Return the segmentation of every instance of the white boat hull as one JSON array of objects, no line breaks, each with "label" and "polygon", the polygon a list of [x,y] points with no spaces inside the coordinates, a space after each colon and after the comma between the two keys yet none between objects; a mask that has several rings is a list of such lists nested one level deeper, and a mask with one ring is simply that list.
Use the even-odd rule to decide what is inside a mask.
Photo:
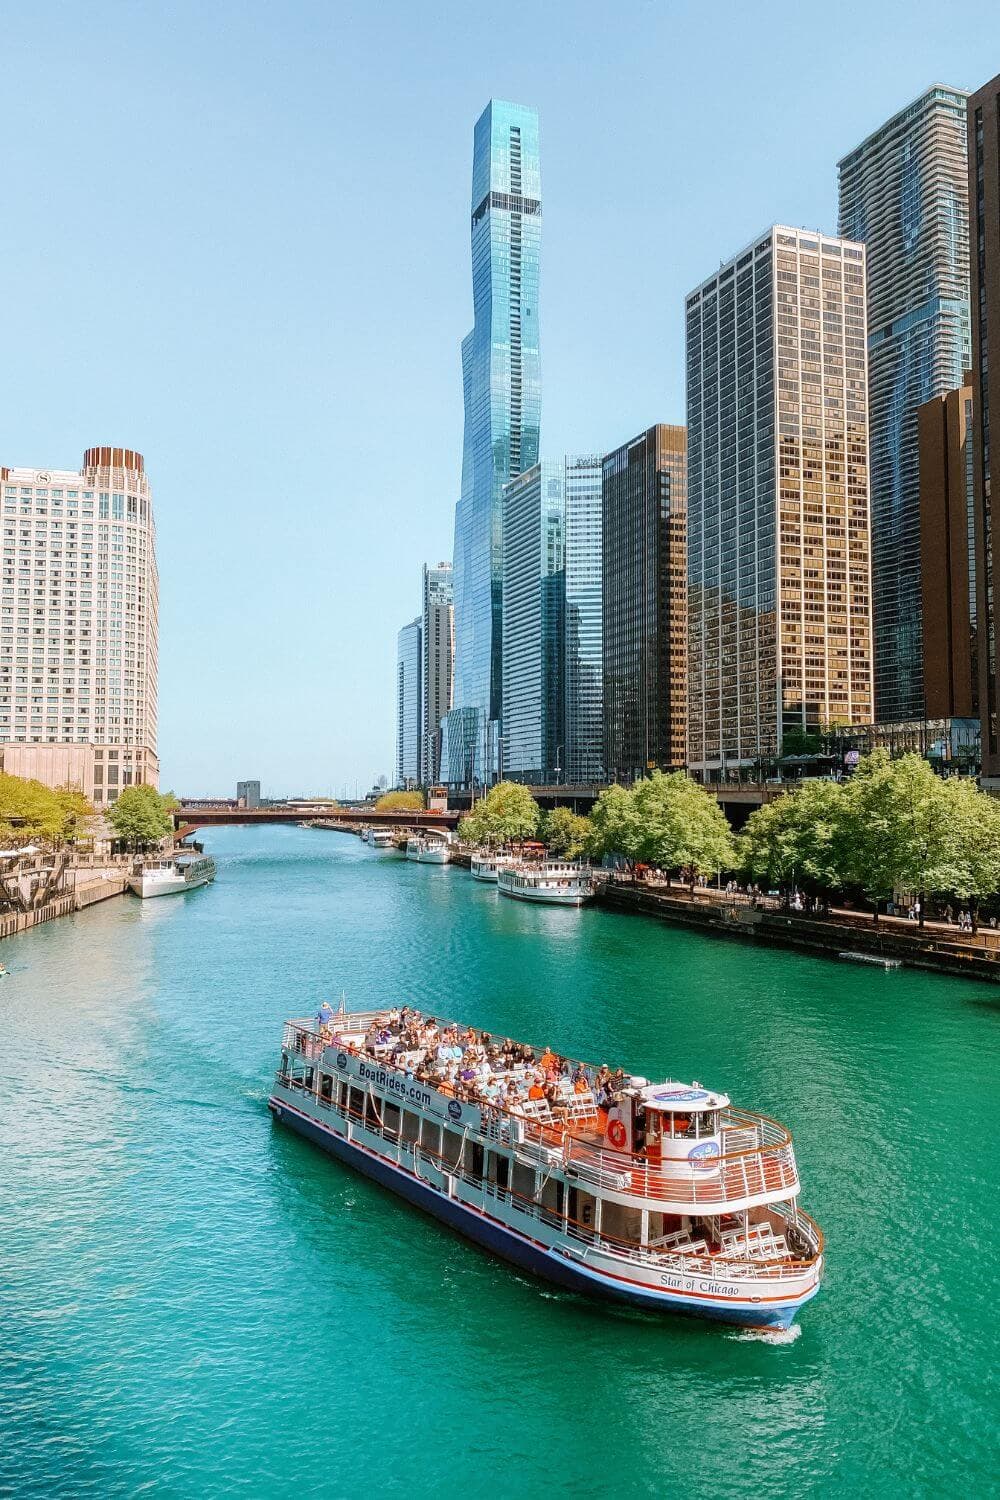
[{"label": "white boat hull", "polygon": [[543,888],[511,888],[498,881],[501,893],[514,899],[544,904],[570,906],[581,906],[592,900],[593,891],[567,891],[547,890]]},{"label": "white boat hull", "polygon": [[129,879],[129,888],[136,894],[144,899],[171,894],[177,894],[209,884],[214,878],[214,874],[198,875],[188,879],[181,875],[157,876],[154,872]]}]

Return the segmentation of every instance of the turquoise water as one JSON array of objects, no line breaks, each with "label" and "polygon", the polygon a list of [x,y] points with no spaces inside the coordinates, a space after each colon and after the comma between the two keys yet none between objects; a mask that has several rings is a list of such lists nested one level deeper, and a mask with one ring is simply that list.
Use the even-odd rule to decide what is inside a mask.
[{"label": "turquoise water", "polygon": [[[116,901],[3,944],[0,1029],[0,1495],[205,1496],[505,1495],[929,1495],[952,1482],[977,1495],[997,1492],[993,1239],[1000,1182],[996,1050],[1000,989],[907,972],[889,973],[732,944],[609,913],[536,908],[504,900],[460,871],[405,863],[339,834],[279,828],[218,830],[207,839],[221,866],[213,888],[158,902]],[[699,1078],[794,1129],[808,1208],[828,1233],[828,1280],[786,1343],[690,1321],[614,1311],[532,1281],[482,1253],[270,1121],[265,1102],[283,1021],[342,991],[357,1006],[403,1000],[644,1073]]]}]

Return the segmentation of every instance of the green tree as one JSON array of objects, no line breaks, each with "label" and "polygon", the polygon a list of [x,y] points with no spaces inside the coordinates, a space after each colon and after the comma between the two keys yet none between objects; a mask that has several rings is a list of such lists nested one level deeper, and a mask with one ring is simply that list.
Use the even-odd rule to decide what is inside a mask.
[{"label": "green tree", "polygon": [[527,787],[519,783],[501,781],[492,788],[460,823],[459,834],[463,841],[480,846],[495,847],[533,838],[538,830],[541,810]]},{"label": "green tree", "polygon": [[823,749],[821,736],[817,733],[811,733],[802,729],[795,729],[786,732],[782,737],[781,748],[781,756],[796,756],[817,755]]},{"label": "green tree", "polygon": [[8,847],[28,842],[59,843],[75,832],[79,820],[94,813],[90,804],[78,789],[63,788],[55,790],[38,781],[0,773],[0,841]]},{"label": "green tree", "polygon": [[423,810],[425,806],[424,793],[418,790],[399,790],[385,793],[377,799],[374,810],[383,811],[414,811]]},{"label": "green tree", "polygon": [[765,880],[788,891],[798,882],[828,890],[842,883],[839,862],[841,820],[843,815],[843,789],[840,784],[822,780],[806,780],[797,788],[760,807],[750,817],[738,841],[738,854],[741,867],[752,878]]},{"label": "green tree", "polygon": [[634,789],[615,784],[603,789],[592,809],[587,847],[592,857],[599,860],[607,857],[618,858],[631,866],[638,857],[640,829],[635,806]]},{"label": "green tree", "polygon": [[978,907],[980,899],[995,894],[1000,888],[1000,802],[979,790],[972,780],[954,777],[942,782],[942,799],[945,805],[949,844],[949,888],[960,900],[969,902],[974,931],[978,926]]},{"label": "green tree", "polygon": [[733,866],[736,858],[735,845],[728,823],[716,799],[684,772],[665,773],[654,771],[651,776],[636,783],[632,791],[633,805],[640,832],[636,857],[643,862],[667,869],[687,869],[692,875],[715,873]]},{"label": "green tree", "polygon": [[135,847],[158,843],[172,831],[169,794],[161,796],[151,785],[141,784],[124,787],[117,800],[107,806],[106,817],[120,840]]},{"label": "green tree", "polygon": [[591,825],[589,819],[573,812],[568,806],[557,806],[543,816],[541,820],[539,836],[552,854],[571,859],[577,858],[588,847]]},{"label": "green tree", "polygon": [[893,761],[885,749],[877,749],[860,763],[844,789],[843,814],[837,838],[837,862],[846,880],[858,884],[873,903],[876,922],[880,904],[899,889],[920,893],[920,919],[923,923],[927,891],[950,890],[956,873],[954,864],[955,840],[948,833],[949,810],[944,784],[922,757],[912,752]]}]

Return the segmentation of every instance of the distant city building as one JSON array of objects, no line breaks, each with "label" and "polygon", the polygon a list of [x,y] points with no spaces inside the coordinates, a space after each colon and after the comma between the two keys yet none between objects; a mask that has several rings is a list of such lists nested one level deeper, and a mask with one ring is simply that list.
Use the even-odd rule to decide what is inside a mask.
[{"label": "distant city building", "polygon": [[565,769],[561,761],[564,744],[564,619],[565,585],[564,530],[564,464],[543,460],[511,482],[503,493],[503,664],[502,773],[512,779],[546,785],[561,778]]},{"label": "distant city building", "polygon": [[158,583],[152,498],[142,455],[124,448],[88,448],[80,471],[0,467],[4,535],[0,635],[0,754],[4,771],[55,785],[75,783],[99,806],[115,800],[125,785],[158,782],[157,733]]},{"label": "distant city building", "polygon": [[564,679],[565,719],[564,780],[576,784],[598,782],[604,778],[602,564],[602,456],[567,456],[565,463],[565,656]]},{"label": "distant city building", "polygon": [[422,640],[422,778],[427,783],[435,783],[440,777],[441,723],[452,705],[454,650],[454,619],[452,565],[442,561],[435,568],[425,564],[423,569]]},{"label": "distant city building", "polygon": [[993,514],[990,430],[991,411],[995,428],[1000,420],[1000,74],[970,97],[968,110],[969,146],[969,194],[973,218],[971,240],[971,305],[974,310],[972,370],[974,442],[974,485],[976,516],[979,659],[979,703],[982,722],[982,764],[984,779],[995,784],[1000,775],[1000,730],[997,707],[998,680],[995,602],[1000,595],[1000,514]]},{"label": "distant city building", "polygon": [[397,639],[397,690],[396,785],[401,787],[418,786],[422,779],[421,751],[423,722],[422,711],[422,637],[421,616],[417,617],[400,630]]},{"label": "distant city building", "polygon": [[261,784],[259,780],[250,780],[246,781],[238,781],[236,789],[237,803],[247,809],[257,809],[261,804]]},{"label": "distant city building", "polygon": [[602,469],[602,531],[604,767],[609,778],[630,781],[655,768],[681,768],[685,762],[686,681],[686,433],[683,426],[656,425],[604,457]]},{"label": "distant city building", "polygon": [[453,707],[444,720],[441,776],[452,784],[492,778],[498,770],[502,688],[502,500],[504,484],[539,461],[540,383],[538,306],[541,211],[538,117],[533,108],[492,100],[475,126],[471,208],[474,327],[462,343],[465,424],[461,497],[456,508],[454,552],[454,609],[455,653]]},{"label": "distant city building", "polygon": [[969,203],[967,182],[966,93],[937,84],[870,135],[839,163],[839,234],[867,245],[867,267],[875,713],[880,720],[906,720],[924,714],[917,413],[919,405],[960,386],[970,359],[969,294]]},{"label": "distant city building", "polygon": [[918,407],[918,427],[924,714],[933,719],[978,717],[978,676],[976,618],[975,515],[972,433],[972,387],[968,384]]},{"label": "distant city building", "polygon": [[840,239],[778,226],[772,228],[705,281],[687,299],[689,765],[703,777],[778,754],[791,731],[816,731],[835,722],[870,723],[872,713],[864,246]]}]

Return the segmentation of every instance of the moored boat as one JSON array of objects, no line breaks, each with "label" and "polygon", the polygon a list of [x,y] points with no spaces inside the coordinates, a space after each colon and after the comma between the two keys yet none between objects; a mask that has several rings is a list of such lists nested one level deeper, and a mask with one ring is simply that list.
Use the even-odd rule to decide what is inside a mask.
[{"label": "moored boat", "polygon": [[591,867],[572,861],[549,860],[542,862],[517,862],[497,870],[497,884],[501,894],[517,899],[548,904],[579,906],[592,899],[594,893]]},{"label": "moored boat", "polygon": [[367,841],[375,848],[388,848],[393,845],[394,835],[392,828],[377,827],[373,826],[369,828]]},{"label": "moored boat", "polygon": [[445,837],[410,836],[407,842],[406,851],[407,858],[418,862],[434,864],[448,864],[451,857],[450,845]]},{"label": "moored boat", "polygon": [[179,893],[205,885],[214,880],[216,873],[216,865],[213,857],[193,852],[188,852],[145,863],[140,871],[129,879],[129,887],[136,894],[144,898]]},{"label": "moored boat", "polygon": [[496,884],[501,869],[511,867],[517,863],[517,856],[512,854],[479,849],[470,856],[470,868],[472,877],[479,881]]},{"label": "moored boat", "polygon": [[287,1021],[269,1106],[274,1117],[502,1257],[561,1286],[614,1301],[758,1328],[786,1328],[821,1285],[823,1234],[798,1205],[800,1183],[790,1134],[765,1116],[735,1108],[726,1095],[696,1083],[662,1082],[600,1070],[408,1009],[336,1014],[326,1005],[314,1019]]}]

